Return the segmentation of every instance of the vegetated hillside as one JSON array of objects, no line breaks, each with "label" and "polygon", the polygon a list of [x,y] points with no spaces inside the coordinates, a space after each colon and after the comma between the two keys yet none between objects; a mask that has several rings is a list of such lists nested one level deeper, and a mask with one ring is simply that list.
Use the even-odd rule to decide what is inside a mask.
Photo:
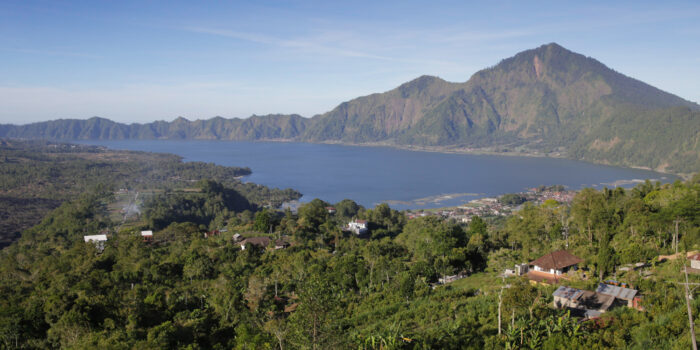
[{"label": "vegetated hillside", "polygon": [[305,130],[309,120],[298,115],[268,115],[266,116],[255,116],[245,119],[234,118],[228,119],[217,117],[211,119],[191,121],[180,117],[171,122],[160,121],[144,124],[128,124],[117,123],[104,118],[94,117],[86,120],[70,119],[62,119],[19,126],[11,125],[0,125],[0,137],[25,138],[42,138],[56,140],[80,140],[95,139],[110,140],[133,139],[211,139],[244,140],[287,139],[297,138]]},{"label": "vegetated hillside", "polygon": [[450,83],[436,77],[423,76],[387,92],[361,97],[343,103],[331,111],[308,119],[295,115],[254,116],[248,119],[215,119],[191,121],[179,118],[172,122],[124,125],[97,118],[85,121],[63,120],[19,126],[0,125],[0,136],[13,137],[68,139],[106,139],[143,138],[253,140],[285,139],[313,142],[378,143],[402,146],[436,147],[560,155],[597,162],[628,166],[640,166],[677,173],[690,173],[698,170],[700,162],[700,117],[700,106],[619,73],[592,58],[577,54],[553,43],[520,53],[473,75],[466,83]]},{"label": "vegetated hillside", "polygon": [[[256,212],[236,212],[237,200],[229,196],[229,189],[213,181],[201,181],[201,192],[154,197],[144,204],[144,215],[129,227],[113,220],[103,204],[113,197],[110,191],[88,191],[51,212],[39,225],[27,230],[18,241],[0,251],[0,348],[56,349],[363,349],[363,350],[389,350],[445,349],[691,349],[688,314],[700,314],[700,297],[684,298],[683,282],[700,283],[700,275],[680,272],[689,264],[685,253],[700,249],[700,175],[687,182],[662,185],[645,182],[628,191],[623,188],[596,190],[588,188],[577,193],[570,205],[548,200],[541,204],[525,203],[518,212],[507,217],[475,217],[467,225],[438,215],[410,219],[383,203],[369,210],[348,199],[329,204],[318,199],[302,204],[296,213],[264,209]],[[531,284],[526,276],[503,276],[504,270],[562,249],[581,259],[578,269],[569,271],[554,285]],[[560,285],[592,292],[611,278],[636,291],[617,294],[619,297],[607,303],[582,301],[577,309],[555,308],[553,293]],[[354,219],[366,220],[370,231],[362,238],[339,228]],[[85,233],[104,232],[108,236],[103,245],[84,242]],[[629,307],[621,294],[637,296],[644,311]],[[583,318],[585,309],[606,311],[595,318]],[[139,232],[143,229],[153,229],[153,240],[144,240]],[[252,244],[279,239],[290,244]],[[203,233],[213,228],[227,228],[207,237]],[[244,236],[245,250],[234,237]],[[597,301],[608,297],[594,293]],[[337,210],[333,213],[326,209],[332,204]]]},{"label": "vegetated hillside", "polygon": [[447,82],[439,78],[430,76],[422,76],[387,92],[357,98],[348,102],[344,102],[330,112],[314,117],[314,122],[304,135],[304,139],[310,141],[340,141],[357,143],[383,141],[394,137],[420,123],[425,115],[425,111],[432,109],[451,94],[460,88],[461,84]]},{"label": "vegetated hillside", "polygon": [[195,187],[199,180],[210,179],[223,183],[237,193],[239,201],[237,209],[253,209],[269,204],[278,205],[285,201],[301,198],[301,194],[291,189],[282,190],[269,188],[251,183],[243,183],[236,178],[252,173],[249,168],[227,167],[201,162],[182,162],[179,156],[167,154],[107,150],[101,147],[40,142],[26,142],[0,139],[0,247],[8,244],[17,238],[23,230],[35,225],[49,212],[65,201],[75,199],[82,193],[100,188],[112,191],[122,188],[138,191],[180,190]]},{"label": "vegetated hillside", "polygon": [[304,136],[308,141],[384,142],[400,145],[484,148],[491,150],[549,153],[560,153],[578,159],[629,166],[644,166],[664,171],[691,172],[699,169],[700,151],[697,140],[700,133],[698,105],[613,71],[598,61],[570,51],[556,44],[551,44],[520,53],[476,74],[464,84],[449,83],[433,77],[422,77],[389,92],[362,97],[342,104],[334,110],[316,118]]}]

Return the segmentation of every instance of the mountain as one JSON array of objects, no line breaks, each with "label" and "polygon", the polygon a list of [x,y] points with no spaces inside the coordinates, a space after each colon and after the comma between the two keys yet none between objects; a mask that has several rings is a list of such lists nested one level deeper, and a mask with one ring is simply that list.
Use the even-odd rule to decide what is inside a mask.
[{"label": "mountain", "polygon": [[269,115],[265,116],[254,116],[244,119],[235,118],[229,119],[218,117],[206,120],[190,121],[184,118],[180,117],[171,122],[160,121],[144,124],[121,124],[103,118],[95,117],[86,120],[70,119],[62,119],[19,126],[11,125],[0,125],[0,136],[4,137],[25,138],[43,138],[56,140],[119,139],[207,139],[252,140],[295,139],[304,132],[309,120],[298,115]]},{"label": "mountain", "polygon": [[59,120],[20,126],[0,125],[0,137],[67,139],[196,139],[263,140],[279,139],[311,142],[378,143],[387,145],[518,153],[558,155],[607,164],[646,167],[662,171],[686,173],[700,171],[700,106],[612,70],[596,60],[571,51],[553,43],[519,53],[475,74],[465,83],[451,83],[436,77],[422,76],[389,91],[361,97],[342,103],[331,111],[308,119],[295,115],[254,116],[247,119],[225,119],[219,117],[207,120],[189,121],[181,117],[173,121],[125,125],[98,118],[86,120]]}]

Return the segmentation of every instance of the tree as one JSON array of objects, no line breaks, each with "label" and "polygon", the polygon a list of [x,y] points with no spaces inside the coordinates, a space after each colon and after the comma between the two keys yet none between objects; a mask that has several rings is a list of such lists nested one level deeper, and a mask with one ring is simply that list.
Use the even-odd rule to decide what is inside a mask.
[{"label": "tree", "polygon": [[299,291],[299,305],[294,313],[290,318],[294,332],[294,341],[301,347],[313,349],[325,349],[336,348],[341,340],[337,335],[340,334],[338,326],[338,311],[339,303],[337,292],[325,277],[317,274],[312,274],[302,284]]},{"label": "tree", "polygon": [[345,199],[334,205],[336,211],[336,215],[341,217],[345,219],[350,219],[357,216],[362,208],[355,202],[349,199]]},{"label": "tree", "polygon": [[503,307],[507,310],[511,310],[513,316],[525,314],[525,311],[529,311],[529,315],[532,316],[532,308],[538,296],[538,290],[530,284],[528,280],[524,278],[516,278],[511,284],[510,288],[506,288],[503,294]]},{"label": "tree", "polygon": [[605,234],[603,238],[599,243],[597,259],[597,263],[599,276],[599,280],[603,280],[604,275],[610,272],[612,272],[615,266],[615,252],[613,248],[609,246],[610,240],[609,235]]},{"label": "tree", "polygon": [[256,213],[255,218],[254,229],[260,232],[268,232],[273,224],[273,219],[272,214],[268,209],[264,209]]}]

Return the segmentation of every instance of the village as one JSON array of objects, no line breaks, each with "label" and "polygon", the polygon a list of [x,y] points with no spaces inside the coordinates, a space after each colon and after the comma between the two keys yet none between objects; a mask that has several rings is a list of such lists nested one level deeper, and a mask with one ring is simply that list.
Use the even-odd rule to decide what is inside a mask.
[{"label": "village", "polygon": [[[518,263],[496,275],[490,275],[485,280],[483,272],[465,284],[488,283],[479,289],[495,291],[500,284],[500,293],[512,285],[512,279],[525,279],[532,285],[551,291],[551,308],[564,310],[581,320],[597,320],[605,313],[620,308],[628,308],[641,312],[645,312],[644,292],[625,280],[631,274],[644,278],[654,277],[654,268],[668,266],[667,261],[686,261],[691,266],[682,268],[685,274],[700,275],[700,254],[693,252],[658,257],[654,263],[642,262],[615,267],[614,279],[595,279],[583,263],[592,258],[576,256],[564,248],[547,253],[533,260]],[[498,198],[486,198],[476,199],[463,206],[447,209],[410,211],[405,214],[408,220],[424,217],[436,217],[442,220],[450,220],[462,225],[468,224],[476,217],[505,217],[521,209],[528,202],[538,206],[549,204],[570,204],[577,192],[564,190],[560,185],[543,188],[534,188],[522,193],[505,195]],[[272,252],[292,247],[297,244],[290,233],[270,231],[268,235],[256,231],[230,232],[226,226],[218,229],[202,232],[202,239],[223,239],[238,247],[242,251],[256,249],[261,252]],[[372,235],[369,220],[355,218],[345,221],[339,229],[343,236],[370,239]],[[440,276],[431,285],[432,289],[455,285],[460,281],[470,279],[472,272],[464,270],[453,274]],[[102,252],[110,236],[108,230],[95,235],[85,235],[83,241],[95,244],[98,252]],[[168,238],[157,239],[153,230],[144,229],[136,233],[145,244],[154,245],[167,244]],[[299,304],[291,297],[286,301],[285,312],[293,312]],[[336,207],[327,206],[323,209],[330,218],[336,216]]]},{"label": "village", "polygon": [[[567,190],[562,186],[556,185],[554,186],[543,186],[529,189],[523,192],[496,197],[485,197],[472,200],[465,204],[456,207],[430,210],[409,210],[407,214],[409,219],[434,215],[449,219],[453,219],[458,222],[468,224],[473,216],[486,217],[505,217],[520,209],[524,204],[528,202],[536,205],[540,205],[548,201],[552,201],[563,204],[570,204],[577,192],[572,190]],[[508,200],[511,198],[516,200]]]}]

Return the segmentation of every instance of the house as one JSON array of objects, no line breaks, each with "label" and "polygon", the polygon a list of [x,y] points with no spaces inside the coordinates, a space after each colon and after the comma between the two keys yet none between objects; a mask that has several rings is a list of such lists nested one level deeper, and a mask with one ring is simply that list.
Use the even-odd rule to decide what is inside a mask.
[{"label": "house", "polygon": [[242,240],[242,235],[238,233],[237,233],[233,235],[233,238],[232,236],[234,242],[238,242]]},{"label": "house", "polygon": [[263,249],[267,248],[270,244],[271,240],[269,237],[251,237],[253,238],[248,238],[240,242],[241,250],[245,250],[253,246],[258,246],[258,247]]},{"label": "house", "polygon": [[695,269],[700,270],[700,253],[697,254],[691,255],[691,256],[687,258],[690,260],[690,264],[692,269]]},{"label": "house", "polygon": [[141,231],[141,235],[144,242],[149,242],[153,240],[153,231],[151,230],[144,230],[146,231]]},{"label": "house", "polygon": [[514,272],[517,276],[521,276],[525,274],[529,271],[529,265],[525,263],[521,263],[523,264],[516,264],[515,267]]},{"label": "house", "polygon": [[332,207],[333,206],[329,206],[325,208],[329,214],[335,214],[336,212],[336,208]]},{"label": "house", "polygon": [[355,234],[359,236],[367,233],[368,232],[367,221],[365,220],[352,220],[348,225],[347,229]]},{"label": "house", "polygon": [[212,230],[214,231],[209,231],[204,233],[204,238],[208,238],[221,235],[219,230]]},{"label": "house", "polygon": [[277,239],[276,241],[275,239],[275,244],[274,248],[275,250],[284,249],[290,246],[290,244],[286,241],[282,239]]},{"label": "house", "polygon": [[438,284],[445,284],[450,283],[463,278],[467,277],[467,274],[463,273],[459,273],[459,274],[442,277],[441,276],[438,280]]},{"label": "house", "polygon": [[612,306],[615,301],[615,296],[604,294],[586,290],[582,290],[565,286],[560,286],[553,294],[553,306],[556,308],[568,308],[573,310],[587,318],[591,318],[598,317]]},{"label": "house", "polygon": [[521,264],[516,264],[514,265],[514,269],[505,269],[503,274],[505,277],[518,276],[522,276],[528,273],[529,266],[526,262]]},{"label": "house", "polygon": [[599,283],[596,293],[612,296],[620,301],[621,304],[626,304],[628,307],[637,309],[642,311],[641,301],[641,297],[637,295],[638,291],[634,289],[628,288],[624,286],[619,286],[611,284],[603,283]]},{"label": "house", "polygon": [[84,240],[87,244],[87,242],[92,242],[101,253],[104,249],[104,245],[107,240],[107,235],[105,234],[100,234],[98,235],[90,235],[84,236]]},{"label": "house", "polygon": [[567,279],[566,274],[573,270],[574,271],[578,269],[578,264],[584,261],[565,250],[559,250],[543,256],[529,263],[530,266],[528,274],[528,278],[533,282],[538,283],[552,284],[557,282],[561,279]]}]

